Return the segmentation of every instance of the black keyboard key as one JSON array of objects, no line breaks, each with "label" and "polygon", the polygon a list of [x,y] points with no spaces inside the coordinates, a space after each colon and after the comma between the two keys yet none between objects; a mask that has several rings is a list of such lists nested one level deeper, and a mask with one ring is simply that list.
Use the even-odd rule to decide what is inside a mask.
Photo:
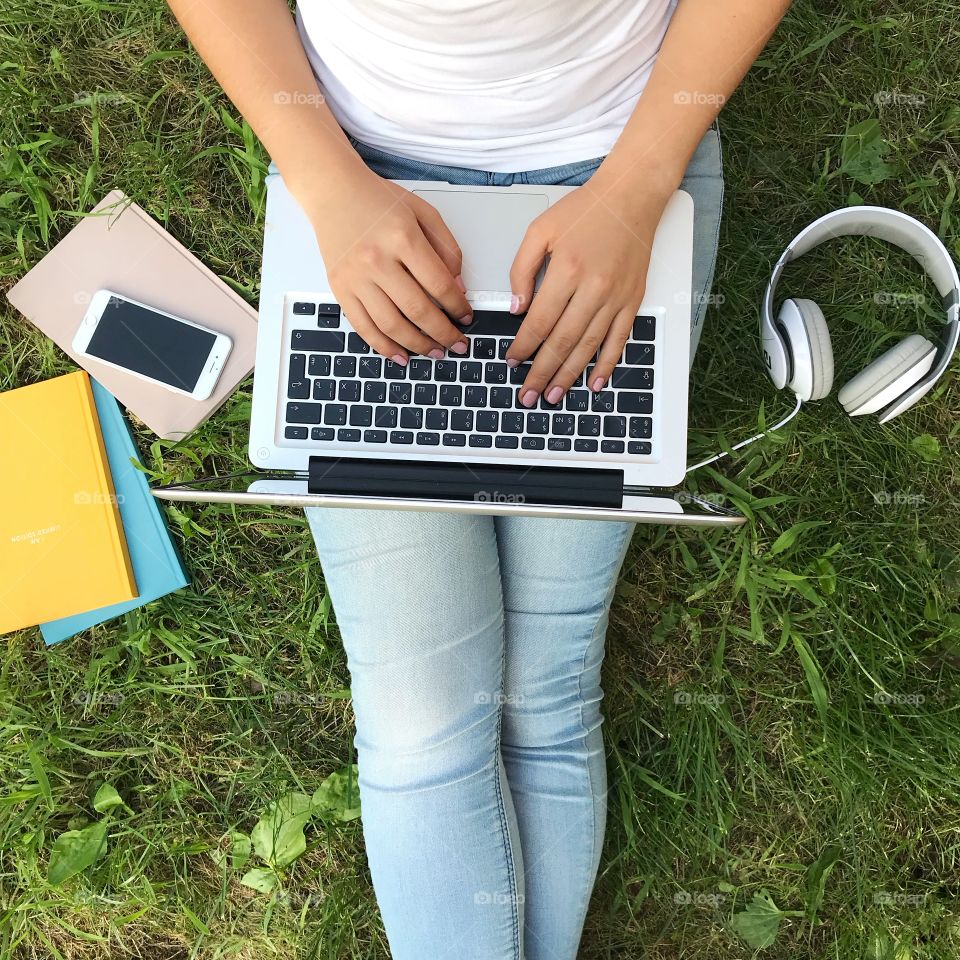
[{"label": "black keyboard key", "polygon": [[598,449],[598,441],[591,439],[583,439],[579,438],[574,440],[574,450],[577,452],[596,452]]},{"label": "black keyboard key", "polygon": [[521,445],[522,449],[527,450],[542,450],[545,446],[545,440],[541,437],[528,436],[522,438]]},{"label": "black keyboard key", "polygon": [[593,394],[591,408],[594,412],[601,413],[613,412],[614,406],[614,395],[612,391],[608,390]]},{"label": "black keyboard key", "polygon": [[412,432],[400,430],[390,432],[390,442],[404,445],[413,443],[414,435]]},{"label": "black keyboard key", "polygon": [[385,430],[371,429],[369,430],[365,430],[363,436],[364,441],[370,443],[384,443],[387,439],[387,434]]},{"label": "black keyboard key", "polygon": [[329,403],[324,406],[324,415],[323,424],[337,426],[346,424],[347,409],[346,405],[337,403]]},{"label": "black keyboard key", "polygon": [[629,426],[629,437],[633,439],[649,439],[652,435],[652,419],[647,417],[635,417],[630,417]]},{"label": "black keyboard key", "polygon": [[363,388],[363,400],[365,403],[376,404],[384,403],[386,399],[386,383],[381,381],[375,382],[365,382]]},{"label": "black keyboard key", "polygon": [[439,445],[440,443],[440,434],[435,432],[423,431],[424,432],[417,432],[416,439],[417,444],[430,446]]},{"label": "black keyboard key", "polygon": [[291,336],[291,349],[301,351],[309,351],[321,353],[339,353],[344,350],[345,336],[343,332],[320,330],[294,330]]},{"label": "black keyboard key", "polygon": [[410,379],[421,381],[430,380],[432,376],[433,361],[429,359],[415,358],[409,362]]},{"label": "black keyboard key", "polygon": [[624,449],[624,442],[621,440],[616,440],[609,439],[601,441],[601,453],[623,453]]},{"label": "black keyboard key", "polygon": [[483,336],[498,337],[514,337],[523,319],[523,315],[514,315],[505,310],[474,310],[473,321],[469,329],[471,334]]},{"label": "black keyboard key", "polygon": [[632,441],[628,443],[628,451],[630,454],[643,455],[649,455],[652,451],[652,445],[650,442],[642,441]]},{"label": "black keyboard key", "polygon": [[637,316],[633,325],[633,334],[632,339],[639,341],[652,341],[655,339],[656,325],[656,318],[647,316]]},{"label": "black keyboard key", "polygon": [[567,411],[576,413],[587,411],[589,407],[589,392],[585,390],[569,390],[566,395],[566,400],[565,407]]},{"label": "black keyboard key", "polygon": [[439,382],[451,382],[456,380],[458,366],[457,361],[451,360],[441,360],[435,362],[434,371],[434,379]]},{"label": "black keyboard key", "polygon": [[354,332],[350,332],[347,337],[347,349],[349,353],[356,354],[370,354],[370,348],[368,344],[364,341],[360,335]]},{"label": "black keyboard key", "polygon": [[333,316],[339,317],[341,313],[340,305],[335,303],[322,303],[317,305],[317,311],[318,315]]},{"label": "black keyboard key", "polygon": [[648,414],[652,412],[653,404],[653,393],[621,392],[617,396],[617,410],[621,413],[637,413]]},{"label": "black keyboard key", "polygon": [[516,436],[500,435],[495,438],[495,445],[497,448],[512,449],[516,449],[519,445],[519,438]]},{"label": "black keyboard key", "polygon": [[576,417],[571,414],[558,414],[553,414],[552,423],[552,431],[554,435],[561,436],[568,436],[573,435],[575,429]]},{"label": "black keyboard key", "polygon": [[545,394],[541,394],[540,398],[539,407],[540,409],[553,411],[554,410],[558,410],[562,408],[562,396],[560,402],[556,403],[551,403],[547,401]]},{"label": "black keyboard key", "polygon": [[308,367],[308,372],[311,377],[328,377],[331,369],[331,359],[328,355],[318,354],[313,354],[309,356]]},{"label": "black keyboard key", "polygon": [[577,434],[583,437],[596,437],[600,435],[601,421],[601,417],[594,415],[580,415],[577,419]]},{"label": "black keyboard key", "polygon": [[505,363],[487,362],[484,368],[484,379],[487,384],[505,384],[507,381],[508,368]]},{"label": "black keyboard key", "polygon": [[519,434],[524,432],[525,415],[520,412],[504,412],[501,417],[501,430],[506,433],[513,434]]},{"label": "black keyboard key", "polygon": [[333,441],[335,438],[335,432],[333,428],[316,426],[312,428],[310,434],[312,440],[317,441]]},{"label": "black keyboard key", "polygon": [[418,430],[422,428],[423,414],[422,409],[415,407],[404,407],[400,412],[400,427],[407,430]]},{"label": "black keyboard key", "polygon": [[486,407],[488,391],[486,386],[468,386],[465,388],[464,401],[464,405],[468,407]]},{"label": "black keyboard key", "polygon": [[292,400],[303,400],[310,399],[311,388],[309,379],[304,378],[295,379],[291,376],[288,381],[287,390],[287,397]]},{"label": "black keyboard key", "polygon": [[475,430],[486,433],[492,433],[497,431],[499,426],[499,414],[495,411],[478,411],[476,415],[475,424]]},{"label": "black keyboard key", "polygon": [[305,426],[286,426],[284,434],[284,438],[291,440],[305,440],[308,436],[308,428]]},{"label": "black keyboard key", "polygon": [[443,431],[447,429],[449,415],[449,411],[441,408],[435,408],[427,411],[425,417],[425,425],[428,430],[437,431]]},{"label": "black keyboard key", "polygon": [[458,385],[449,385],[445,384],[440,387],[439,398],[440,405],[451,407],[458,406],[462,403],[462,388]]},{"label": "black keyboard key", "polygon": [[474,415],[472,410],[465,410],[461,409],[452,411],[450,419],[450,429],[454,431],[463,432],[469,432],[473,430],[473,419]]},{"label": "black keyboard key", "polygon": [[403,383],[393,383],[389,385],[389,402],[392,404],[408,404],[412,401],[413,386],[408,382]]},{"label": "black keyboard key", "polygon": [[302,380],[306,374],[306,355],[301,353],[295,353],[290,356],[289,367],[289,375],[291,379]]},{"label": "black keyboard key", "polygon": [[471,434],[469,438],[469,446],[473,447],[486,448],[492,447],[492,437],[488,435]]},{"label": "black keyboard key", "polygon": [[357,429],[345,428],[340,428],[337,433],[337,440],[343,442],[359,442],[361,438],[361,431]]},{"label": "black keyboard key", "polygon": [[496,352],[496,340],[485,337],[476,337],[473,338],[473,349],[472,356],[476,359],[482,360],[493,359]]},{"label": "black keyboard key", "polygon": [[340,327],[340,315],[338,306],[336,314],[326,314],[318,309],[317,324],[319,328],[334,329]]},{"label": "black keyboard key", "polygon": [[607,416],[603,418],[603,436],[610,438],[623,438],[626,434],[626,418],[621,416]]},{"label": "black keyboard key", "polygon": [[523,384],[532,366],[530,363],[523,363],[509,370],[509,380],[512,385],[519,385]]},{"label": "black keyboard key", "polygon": [[295,302],[293,305],[293,315],[313,315],[316,311],[316,305],[311,302]]},{"label": "black keyboard key", "polygon": [[365,378],[376,379],[381,376],[382,362],[381,358],[377,356],[366,356],[360,358],[358,366],[358,377]]},{"label": "black keyboard key", "polygon": [[462,447],[466,445],[466,435],[461,433],[448,433],[443,435],[443,445],[447,446]]},{"label": "black keyboard key", "polygon": [[322,401],[333,400],[336,394],[336,381],[329,379],[318,379],[313,381],[313,399]]},{"label": "black keyboard key", "polygon": [[354,403],[360,401],[361,389],[361,385],[359,381],[353,380],[345,380],[339,382],[338,398],[341,402]]},{"label": "black keyboard key", "polygon": [[397,427],[398,413],[396,407],[382,406],[375,409],[374,420],[374,425],[379,428],[384,428],[391,429]]},{"label": "black keyboard key", "polygon": [[349,425],[359,427],[368,427],[372,425],[373,409],[370,405],[357,404],[351,407],[349,411]]},{"label": "black keyboard key", "polygon": [[414,403],[423,406],[432,406],[436,404],[437,392],[437,386],[434,384],[417,383],[415,387],[414,394]]},{"label": "black keyboard key", "polygon": [[610,387],[631,390],[651,390],[654,385],[654,369],[647,367],[631,367],[619,366],[614,369],[610,383]]},{"label": "black keyboard key", "polygon": [[286,414],[285,418],[288,423],[295,424],[319,424],[321,421],[321,405],[313,403],[288,403],[286,406]]},{"label": "black keyboard key", "polygon": [[498,344],[497,357],[502,360],[505,359],[507,353],[513,341],[509,338],[499,338]]},{"label": "black keyboard key", "polygon": [[544,413],[527,413],[527,432],[534,434],[545,434],[549,432],[549,415]]},{"label": "black keyboard key", "polygon": [[383,375],[385,379],[401,380],[406,378],[407,367],[393,362],[392,360],[385,360],[383,367]]},{"label": "black keyboard key", "polygon": [[334,376],[345,378],[353,378],[356,374],[356,357],[348,355],[342,355],[334,358],[333,370]]},{"label": "black keyboard key", "polygon": [[571,448],[571,441],[566,438],[551,437],[548,441],[547,448],[551,451],[569,451]]},{"label": "black keyboard key", "polygon": [[512,407],[514,391],[511,387],[495,387],[490,388],[489,398],[491,407],[502,409]]},{"label": "black keyboard key", "polygon": [[650,366],[654,364],[655,348],[652,343],[643,343],[639,344],[627,343],[625,351],[625,362],[631,365]]},{"label": "black keyboard key", "polygon": [[466,361],[460,361],[460,371],[459,380],[463,383],[480,383],[482,375],[483,366],[480,362]]}]

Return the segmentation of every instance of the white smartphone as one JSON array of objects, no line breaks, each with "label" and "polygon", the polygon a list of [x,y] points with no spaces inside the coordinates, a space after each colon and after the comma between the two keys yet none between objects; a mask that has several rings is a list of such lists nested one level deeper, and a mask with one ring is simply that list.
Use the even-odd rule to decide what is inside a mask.
[{"label": "white smartphone", "polygon": [[207,399],[213,391],[232,347],[232,341],[228,336],[106,289],[100,289],[95,293],[73,340],[73,348],[77,352],[178,393],[200,400]]}]

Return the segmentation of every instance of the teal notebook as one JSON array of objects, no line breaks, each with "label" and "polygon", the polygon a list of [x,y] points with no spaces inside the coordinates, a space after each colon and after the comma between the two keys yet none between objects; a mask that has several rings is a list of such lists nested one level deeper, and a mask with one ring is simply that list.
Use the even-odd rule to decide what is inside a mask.
[{"label": "teal notebook", "polygon": [[119,510],[139,596],[135,599],[41,624],[40,628],[46,645],[54,644],[186,586],[189,580],[169,532],[159,503],[150,492],[145,474],[131,463],[131,459],[140,462],[133,438],[117,401],[104,387],[91,378],[93,392],[113,480],[114,489],[119,501]]}]

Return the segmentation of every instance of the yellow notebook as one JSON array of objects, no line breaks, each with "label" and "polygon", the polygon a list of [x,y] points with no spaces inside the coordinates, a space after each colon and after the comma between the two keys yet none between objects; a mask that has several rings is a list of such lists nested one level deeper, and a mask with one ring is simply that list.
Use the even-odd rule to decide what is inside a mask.
[{"label": "yellow notebook", "polygon": [[0,634],[131,599],[138,596],[88,375],[82,371],[0,394],[0,630]]}]

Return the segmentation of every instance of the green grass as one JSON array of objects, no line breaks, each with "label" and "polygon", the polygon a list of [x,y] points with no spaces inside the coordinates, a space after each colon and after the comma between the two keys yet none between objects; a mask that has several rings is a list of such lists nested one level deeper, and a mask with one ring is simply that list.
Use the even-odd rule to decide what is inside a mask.
[{"label": "green grass", "polygon": [[[763,890],[783,913],[769,957],[856,960],[946,960],[960,953],[960,597],[957,388],[951,375],[924,402],[887,427],[847,418],[833,399],[811,406],[778,435],[697,476],[700,491],[725,494],[751,514],[738,533],[639,529],[617,592],[604,675],[611,784],[608,842],[582,948],[583,958],[738,958],[750,955],[735,917]],[[249,833],[266,805],[291,789],[309,793],[352,758],[352,723],[344,659],[305,521],[293,512],[191,506],[169,511],[194,581],[191,589],[48,651],[34,629],[7,637],[0,677],[0,958],[386,958],[357,823],[319,822],[308,829],[308,850],[284,874],[285,899],[253,892],[223,855],[231,830]],[[960,28],[952,0],[799,2],[722,117],[728,189],[715,294],[695,370],[693,455],[741,438],[790,409],[759,373],[756,305],[774,259],[802,224],[852,198],[897,206],[926,220],[960,256],[955,176],[960,170]],[[265,155],[185,43],[162,2],[0,1],[0,274],[5,290],[110,188],[121,187],[252,302],[257,295]],[[931,291],[908,258],[874,241],[841,241],[793,268],[785,292],[810,295],[824,306],[837,340],[840,383],[897,338],[940,322]],[[139,434],[145,461],[170,478],[244,466],[248,383],[215,418],[179,445]],[[0,388],[7,389],[69,371],[71,363],[4,302],[0,310]],[[111,810],[108,853],[83,873],[55,887],[46,880],[51,847],[60,834],[99,819],[92,801],[102,783],[112,783],[128,806]],[[882,140],[844,136],[874,118]]]}]

